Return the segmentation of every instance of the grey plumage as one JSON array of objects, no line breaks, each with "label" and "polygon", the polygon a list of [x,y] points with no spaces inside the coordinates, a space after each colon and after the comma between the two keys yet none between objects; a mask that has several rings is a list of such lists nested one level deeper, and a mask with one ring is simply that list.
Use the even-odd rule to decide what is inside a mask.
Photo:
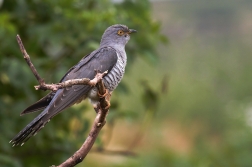
[{"label": "grey plumage", "polygon": [[[83,58],[79,63],[71,68],[63,77],[60,82],[65,81],[71,79],[88,78],[93,79],[95,76],[95,70],[98,70],[102,72],[108,71],[108,74],[103,77],[105,87],[111,92],[115,89],[121,80],[123,76],[125,69],[127,58],[125,50],[125,46],[130,38],[129,34],[136,31],[128,28],[127,26],[118,24],[108,27],[103,34],[99,48]],[[21,144],[21,145],[34,135],[50,121],[50,119],[63,110],[72,105],[79,102],[88,97],[93,105],[97,105],[98,101],[97,91],[95,87],[92,87],[88,85],[75,85],[73,86],[58,90],[57,92],[52,92],[47,95],[31,106],[24,110],[21,114],[22,115],[44,109],[39,115],[22,130],[10,141],[13,145],[13,146]]]},{"label": "grey plumage", "polygon": [[110,72],[104,77],[104,81],[105,87],[111,91],[112,92],[117,86],[121,80],[124,74],[125,70],[126,63],[127,59],[126,54],[124,50],[122,51],[118,51],[117,49],[117,62]]}]

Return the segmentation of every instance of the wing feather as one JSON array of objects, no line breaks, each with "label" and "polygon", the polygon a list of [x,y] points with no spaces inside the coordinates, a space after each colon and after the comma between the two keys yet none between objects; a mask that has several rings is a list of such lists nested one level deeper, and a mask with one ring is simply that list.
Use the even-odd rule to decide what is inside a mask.
[{"label": "wing feather", "polygon": [[[117,55],[116,50],[110,47],[104,47],[96,51],[89,55],[89,57],[86,61],[85,59],[78,64],[75,69],[70,71],[61,81],[65,81],[71,79],[75,79],[88,78],[92,79],[94,78],[96,74],[96,70],[101,71],[99,72],[104,72],[108,70],[108,72],[113,68],[117,61]],[[76,85],[63,89],[58,90],[55,95],[48,108],[48,117],[52,117],[61,111],[70,106],[74,104],[87,95],[91,88],[91,86],[87,85]]]}]

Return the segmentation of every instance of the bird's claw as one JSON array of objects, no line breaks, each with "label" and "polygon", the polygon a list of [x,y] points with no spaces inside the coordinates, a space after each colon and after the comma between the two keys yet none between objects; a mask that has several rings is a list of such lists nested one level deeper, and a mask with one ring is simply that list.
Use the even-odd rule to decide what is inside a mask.
[{"label": "bird's claw", "polygon": [[102,96],[99,92],[99,90],[97,93],[99,97],[99,98],[103,98],[107,96],[109,93],[107,89],[104,90],[106,91]]},{"label": "bird's claw", "polygon": [[108,110],[110,107],[110,102],[107,101],[107,106],[103,109]]}]

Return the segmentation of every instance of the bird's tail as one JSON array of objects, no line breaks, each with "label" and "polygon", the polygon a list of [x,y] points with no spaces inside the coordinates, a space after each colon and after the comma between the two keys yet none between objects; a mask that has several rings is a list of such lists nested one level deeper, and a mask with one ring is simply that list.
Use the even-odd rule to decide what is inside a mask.
[{"label": "bird's tail", "polygon": [[12,144],[13,144],[13,146],[21,145],[22,146],[25,142],[29,140],[30,137],[36,135],[39,130],[44,127],[45,124],[49,122],[49,118],[48,120],[42,118],[45,118],[46,112],[43,112],[39,115],[31,122],[22,130],[9,142]]}]

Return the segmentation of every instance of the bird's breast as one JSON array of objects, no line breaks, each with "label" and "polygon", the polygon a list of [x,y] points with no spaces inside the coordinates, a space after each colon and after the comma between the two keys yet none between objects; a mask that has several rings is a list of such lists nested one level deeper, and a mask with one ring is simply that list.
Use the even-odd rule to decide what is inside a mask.
[{"label": "bird's breast", "polygon": [[117,61],[115,65],[111,70],[104,78],[104,84],[107,89],[111,92],[116,88],[122,79],[125,71],[125,68],[127,59],[125,51],[117,51]]}]

